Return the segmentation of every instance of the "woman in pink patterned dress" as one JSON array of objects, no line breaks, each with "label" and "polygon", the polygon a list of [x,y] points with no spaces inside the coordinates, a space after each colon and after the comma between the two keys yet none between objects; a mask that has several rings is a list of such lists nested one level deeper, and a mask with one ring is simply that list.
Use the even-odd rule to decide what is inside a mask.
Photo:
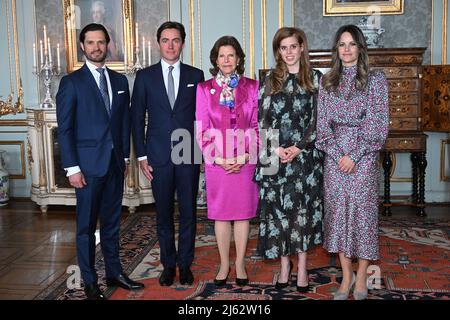
[{"label": "woman in pink patterned dress", "polygon": [[[324,187],[325,191],[324,246],[329,252],[338,253],[343,275],[340,287],[334,295],[334,300],[346,300],[354,284],[353,297],[358,300],[367,298],[367,270],[370,261],[379,259],[378,230],[379,165],[379,150],[383,147],[388,131],[388,88],[386,79],[383,73],[377,70],[369,70],[367,47],[363,34],[359,28],[353,25],[347,25],[340,28],[335,35],[331,70],[323,76],[319,92],[317,134],[316,147],[325,152]],[[351,258],[358,258],[358,268],[356,278],[352,269]]]}]

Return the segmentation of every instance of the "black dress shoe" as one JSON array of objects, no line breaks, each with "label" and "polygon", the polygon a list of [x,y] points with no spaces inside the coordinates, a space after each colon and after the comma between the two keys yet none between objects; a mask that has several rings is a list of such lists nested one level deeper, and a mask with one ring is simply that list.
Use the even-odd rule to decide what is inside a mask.
[{"label": "black dress shoe", "polygon": [[281,290],[289,286],[289,281],[291,274],[291,270],[292,272],[293,265],[292,261],[290,261],[290,265],[288,277],[288,281],[283,283],[278,281],[278,279],[275,285],[275,289],[280,290]]},{"label": "black dress shoe", "polygon": [[164,269],[159,279],[159,282],[161,286],[170,286],[173,284],[176,273],[176,269],[175,268],[167,267],[169,268],[164,268]]},{"label": "black dress shoe", "polygon": [[111,286],[120,287],[127,290],[136,290],[141,289],[145,287],[144,284],[131,280],[128,276],[123,273],[120,273],[118,277],[114,278],[107,278],[106,281],[107,286]]},{"label": "black dress shoe", "polygon": [[106,300],[106,298],[104,294],[100,289],[97,283],[92,283],[94,284],[85,284],[84,290],[87,298],[87,300]]},{"label": "black dress shoe", "polygon": [[227,275],[225,279],[219,279],[215,278],[214,280],[214,284],[219,287],[224,286],[226,284],[230,270],[229,270]]},{"label": "black dress shoe", "polygon": [[185,267],[185,268],[180,267],[179,270],[179,276],[180,284],[183,285],[192,285],[194,281],[194,277],[192,272],[189,267]]}]

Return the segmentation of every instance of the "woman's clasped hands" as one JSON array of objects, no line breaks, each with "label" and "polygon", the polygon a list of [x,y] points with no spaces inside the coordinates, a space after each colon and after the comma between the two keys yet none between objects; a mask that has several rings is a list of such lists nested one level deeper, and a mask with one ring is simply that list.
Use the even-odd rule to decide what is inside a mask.
[{"label": "woman's clasped hands", "polygon": [[246,153],[245,154],[235,157],[231,158],[227,158],[225,159],[221,157],[216,157],[215,161],[215,165],[216,164],[220,166],[225,170],[227,174],[235,173],[239,173],[241,169],[241,168],[249,159],[249,155],[250,154]]},{"label": "woman's clasped hands", "polygon": [[288,163],[292,162],[292,160],[300,154],[301,150],[295,146],[291,146],[287,148],[279,147],[276,150],[275,148],[275,152],[281,160],[281,163]]}]

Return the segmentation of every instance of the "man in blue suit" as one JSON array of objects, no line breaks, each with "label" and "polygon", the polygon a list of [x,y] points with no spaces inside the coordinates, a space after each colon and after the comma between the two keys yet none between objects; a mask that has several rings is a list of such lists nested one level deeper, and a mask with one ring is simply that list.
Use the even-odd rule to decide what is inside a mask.
[{"label": "man in blue suit", "polygon": [[130,98],[128,82],[126,77],[105,67],[107,48],[110,38],[104,26],[99,24],[89,24],[81,31],[79,39],[81,48],[86,58],[86,63],[82,68],[62,78],[56,98],[57,107],[58,139],[60,146],[63,166],[66,171],[70,184],[75,188],[77,201],[76,213],[77,225],[77,258],[84,284],[84,289],[88,299],[106,299],[98,285],[95,264],[95,233],[98,216],[100,219],[100,229],[101,247],[105,262],[106,282],[107,286],[118,286],[128,290],[141,288],[145,286],[128,278],[123,272],[119,257],[119,231],[124,178],[127,173],[127,165],[130,149],[130,123],[129,106]]},{"label": "man in blue suit", "polygon": [[[187,144],[191,147],[191,155],[194,155],[194,129],[196,94],[196,87],[198,83],[204,81],[203,71],[180,62],[180,57],[185,41],[186,34],[183,24],[169,21],[162,24],[157,31],[157,40],[160,50],[161,61],[138,72],[134,85],[131,106],[132,129],[134,145],[142,172],[151,182],[156,207],[157,219],[157,233],[160,246],[160,258],[164,269],[159,279],[160,286],[169,286],[173,284],[176,273],[176,268],[178,264],[180,284],[192,285],[194,278],[190,269],[194,256],[196,225],[196,200],[198,188],[199,170],[199,164],[195,164],[192,158],[188,161],[180,164],[171,157],[172,149],[179,143],[186,144],[186,141],[172,141],[172,135],[177,129],[181,129],[191,137]],[[176,190],[179,213],[179,227],[178,252],[175,245],[174,222],[174,196]],[[147,129],[145,134],[145,114],[148,116]]]}]

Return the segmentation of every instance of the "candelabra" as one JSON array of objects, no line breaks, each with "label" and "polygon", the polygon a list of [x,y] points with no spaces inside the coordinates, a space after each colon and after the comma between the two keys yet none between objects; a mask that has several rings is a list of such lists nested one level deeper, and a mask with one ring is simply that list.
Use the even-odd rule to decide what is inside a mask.
[{"label": "candelabra", "polygon": [[52,56],[51,43],[50,38],[47,38],[47,33],[46,26],[44,26],[44,41],[40,40],[40,63],[38,66],[37,60],[36,45],[37,44],[33,43],[33,74],[39,78],[42,74],[46,91],[44,100],[40,105],[41,108],[55,108],[55,103],[51,95],[51,82],[53,76],[57,76],[61,74],[60,51],[59,42],[57,45],[56,58],[57,56],[57,66],[54,68]]},{"label": "candelabra", "polygon": [[40,107],[45,108],[55,108],[55,103],[51,95],[51,80],[53,76],[57,76],[61,74],[61,67],[53,67],[53,63],[49,62],[48,55],[45,59],[45,63],[40,65],[39,70],[36,65],[33,69],[33,73],[38,77],[43,76],[44,83],[46,92],[45,97],[43,101],[40,105]]},{"label": "candelabra", "polygon": [[130,65],[129,66],[128,61],[125,61],[125,73],[129,75],[137,73],[137,72],[145,67],[145,65],[141,64],[139,54],[139,48],[137,48],[136,51],[136,59],[135,63],[133,58],[132,60],[132,64]]},{"label": "candelabra", "polygon": [[[151,65],[151,42],[146,40],[144,35],[142,38],[142,51],[140,50],[139,43],[139,26],[136,22],[135,31],[135,41],[136,45],[134,47],[132,44],[131,65],[130,65],[126,55],[127,53],[126,48],[124,48],[125,56],[125,73],[129,75],[135,74],[140,70],[150,65]],[[142,55],[142,63],[141,60],[141,53]]]}]

